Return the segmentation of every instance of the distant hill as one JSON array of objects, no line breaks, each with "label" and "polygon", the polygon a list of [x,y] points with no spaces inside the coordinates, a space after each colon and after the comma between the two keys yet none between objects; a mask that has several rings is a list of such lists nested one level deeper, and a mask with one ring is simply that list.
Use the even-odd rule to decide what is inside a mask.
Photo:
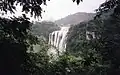
[{"label": "distant hill", "polygon": [[83,12],[79,12],[71,15],[69,15],[65,17],[55,21],[55,23],[59,25],[63,24],[64,25],[73,24],[77,24],[81,22],[86,21],[93,19],[93,18],[95,15],[95,13],[87,13]]}]

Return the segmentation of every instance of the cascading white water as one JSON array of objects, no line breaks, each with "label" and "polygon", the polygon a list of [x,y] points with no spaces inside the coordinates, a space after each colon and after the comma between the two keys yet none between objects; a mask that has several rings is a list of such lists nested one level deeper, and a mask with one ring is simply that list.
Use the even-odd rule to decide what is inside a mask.
[{"label": "cascading white water", "polygon": [[[65,51],[66,47],[67,31],[68,32],[69,31],[69,27],[61,27],[61,29],[57,31],[55,31],[49,34],[49,43],[52,47],[49,49],[49,53],[51,53],[56,54],[58,50],[60,54],[61,53]],[[56,50],[57,50],[57,51],[56,52]]]}]

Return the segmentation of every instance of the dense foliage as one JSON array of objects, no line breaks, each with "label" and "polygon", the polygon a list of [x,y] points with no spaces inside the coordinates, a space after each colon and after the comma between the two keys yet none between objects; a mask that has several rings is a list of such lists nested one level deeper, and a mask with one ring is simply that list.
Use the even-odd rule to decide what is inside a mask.
[{"label": "dense foliage", "polygon": [[[101,5],[97,11],[97,15],[95,19],[90,21],[81,23],[70,28],[71,31],[68,33],[68,37],[67,52],[60,56],[56,60],[52,60],[52,56],[48,56],[48,55],[47,51],[49,47],[46,42],[43,41],[45,40],[40,40],[40,43],[39,41],[36,37],[31,34],[31,25],[32,25],[25,16],[17,18],[16,17],[9,19],[4,18],[0,18],[0,35],[1,33],[0,40],[0,52],[1,50],[0,57],[1,61],[0,62],[0,74],[3,75],[55,75],[114,75],[112,74],[119,75],[120,73],[120,50],[120,19],[120,11],[119,13],[120,5],[119,0],[107,0],[106,2]],[[46,4],[46,0],[3,0],[1,1],[0,2],[1,6],[0,7],[1,10],[7,12],[7,11],[14,12],[15,8],[15,4],[20,3],[21,6],[23,6],[23,11],[30,12],[31,12],[31,15],[40,16],[41,14],[41,10],[42,10],[40,6],[42,3]],[[38,52],[34,52],[34,47],[33,43],[39,45]],[[81,0],[72,0],[77,2],[78,5]],[[35,34],[40,36],[42,34]]]},{"label": "dense foliage", "polygon": [[33,35],[40,36],[38,37],[42,36],[46,39],[49,40],[49,34],[56,30],[59,30],[61,28],[53,22],[50,22],[44,21],[42,22],[36,22],[32,27],[32,31]]},{"label": "dense foliage", "polygon": [[113,11],[113,14],[119,15],[120,11],[119,8],[120,10],[120,0],[106,0],[106,2],[102,3],[98,9],[96,10],[97,12],[97,16],[99,16],[109,12]]},{"label": "dense foliage", "polygon": [[41,6],[42,4],[46,5],[46,0],[3,0],[1,1],[0,2],[0,7],[1,11],[5,11],[7,13],[9,10],[11,13],[15,13],[16,7],[16,5],[20,4],[18,5],[22,6],[22,10],[24,13],[24,10],[27,14],[29,11],[32,16],[34,15],[36,17],[37,16],[41,16],[42,10]]},{"label": "dense foliage", "polygon": [[[120,20],[118,9],[119,9],[118,5],[120,4],[116,4],[116,7],[110,9],[106,12],[105,13],[105,9],[102,9],[101,10],[98,14],[100,15],[95,17],[97,18],[93,20],[85,23],[81,23],[73,27],[70,28],[73,29],[69,32],[68,37],[68,44],[67,51],[70,52],[72,51],[74,53],[71,53],[75,55],[79,54],[80,56],[81,57],[86,58],[88,56],[90,56],[88,63],[89,62],[93,62],[97,60],[96,64],[102,65],[97,67],[102,67],[96,75],[114,75],[112,74],[118,75],[120,74],[119,65],[120,67],[119,50],[120,44],[119,40],[120,40],[119,32],[120,26],[119,27]],[[95,36],[95,38],[93,38],[93,35],[85,34],[88,32],[94,32]],[[90,60],[93,56],[95,59],[96,60]],[[87,39],[86,36],[89,36],[90,38],[90,40]],[[90,66],[93,63],[89,63]],[[111,1],[113,0],[108,0],[108,2]],[[99,14],[99,13],[103,13],[101,14]],[[101,11],[103,10],[104,12]],[[84,29],[83,31],[81,30]],[[102,8],[102,6],[100,7]],[[87,56],[85,55],[87,54]],[[107,9],[107,6],[106,7]],[[112,11],[109,11],[110,10]]]},{"label": "dense foliage", "polygon": [[4,18],[0,18],[0,36],[1,34],[0,39],[0,52],[1,50],[0,55],[1,55],[0,58],[1,59],[0,66],[1,66],[0,69],[0,74],[5,75],[9,75],[7,74],[13,75],[20,74],[21,67],[19,66],[22,65],[24,63],[26,55],[26,52],[31,45],[37,43],[37,41],[36,37],[32,36],[29,32],[30,32],[30,28],[31,24],[27,19],[23,17],[18,17],[20,18],[13,17],[15,18],[8,19]]}]

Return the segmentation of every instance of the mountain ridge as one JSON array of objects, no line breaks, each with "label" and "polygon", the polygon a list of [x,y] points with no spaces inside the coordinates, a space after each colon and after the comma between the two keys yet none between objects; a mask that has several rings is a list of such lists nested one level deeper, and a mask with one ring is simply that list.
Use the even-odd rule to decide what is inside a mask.
[{"label": "mountain ridge", "polygon": [[93,19],[95,15],[95,13],[90,13],[82,12],[78,12],[74,14],[71,14],[63,18],[56,20],[55,23],[59,25],[63,25],[61,24],[66,25],[70,24],[74,25],[84,21],[88,21]]}]

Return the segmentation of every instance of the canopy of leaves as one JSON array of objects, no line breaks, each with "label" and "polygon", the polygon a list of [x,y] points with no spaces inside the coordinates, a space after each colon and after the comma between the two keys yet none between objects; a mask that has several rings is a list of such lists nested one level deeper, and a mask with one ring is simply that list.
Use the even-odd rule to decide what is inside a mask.
[{"label": "canopy of leaves", "polygon": [[107,1],[100,5],[100,7],[96,10],[97,12],[97,16],[104,15],[107,11],[107,13],[113,11],[112,13],[116,15],[120,14],[120,0],[105,0]]},{"label": "canopy of leaves", "polygon": [[[46,1],[48,0],[1,0],[0,3],[0,10],[6,12],[6,14],[9,10],[11,13],[15,13],[16,7],[18,5],[22,6],[22,12],[26,12],[26,13],[30,12],[31,16],[38,17],[40,16],[41,17],[42,10],[41,5],[43,5],[41,4],[46,5]],[[73,2],[77,2],[77,4],[81,3],[79,2],[83,0],[73,0]]]},{"label": "canopy of leaves", "polygon": [[42,10],[41,6],[42,4],[46,5],[46,0],[4,0],[0,1],[0,9],[1,11],[5,11],[7,13],[9,11],[12,13],[16,12],[13,10],[16,10],[16,5],[20,4],[18,5],[22,6],[22,12],[26,11],[24,12],[28,13],[29,11],[33,17],[34,14],[35,18],[37,16],[41,16]]},{"label": "canopy of leaves", "polygon": [[84,0],[73,0],[73,2],[76,2],[78,4]]},{"label": "canopy of leaves", "polygon": [[28,20],[28,19],[24,17],[18,17],[20,18],[13,17],[15,18],[8,19],[4,18],[0,18],[0,36],[1,34],[0,39],[0,56],[1,54],[0,59],[1,60],[0,65],[1,67],[0,68],[1,72],[0,70],[0,74],[5,75],[16,75],[21,74],[20,72],[21,70],[21,66],[24,62],[26,58],[26,52],[31,45],[37,43],[36,41],[37,41],[36,37],[32,36],[30,32],[29,34],[30,30],[31,24]]},{"label": "canopy of leaves", "polygon": [[[83,25],[82,23],[77,25],[78,26],[71,27],[71,30],[69,34],[68,35],[68,43],[67,47],[68,51],[73,53],[75,55],[79,54],[82,57],[87,59],[84,60],[88,61],[87,60],[89,61],[87,63],[91,61],[90,59],[92,58],[91,55],[92,53],[92,55],[96,60],[97,59],[97,63],[98,61],[101,65],[101,66],[105,66],[100,70],[98,71],[103,71],[100,74],[104,75],[104,74],[111,75],[116,74],[116,75],[120,74],[120,71],[118,66],[120,65],[119,52],[120,54],[120,40],[119,42],[120,34],[119,36],[120,32],[119,30],[120,24],[120,16],[119,12],[117,15],[115,11],[111,13],[111,11],[107,11],[107,13],[105,13],[105,12],[100,15],[102,17],[98,17],[97,19],[87,22],[88,23],[84,23],[84,25],[86,24],[86,28],[85,25],[83,28],[82,25]],[[96,39],[86,40],[86,34],[85,35],[86,31],[86,30],[92,32],[90,31],[95,32],[95,38]],[[82,29],[84,28],[85,28],[83,32]],[[93,63],[95,60],[92,60]],[[113,9],[116,10],[116,8]],[[87,57],[90,56],[90,58]],[[98,58],[99,57],[101,57],[102,58]],[[119,11],[118,8],[117,10]],[[83,36],[84,34],[85,36]],[[97,56],[97,57],[97,58],[95,57]],[[98,67],[100,68],[100,66]],[[99,74],[98,72],[98,75],[99,75]]]}]

